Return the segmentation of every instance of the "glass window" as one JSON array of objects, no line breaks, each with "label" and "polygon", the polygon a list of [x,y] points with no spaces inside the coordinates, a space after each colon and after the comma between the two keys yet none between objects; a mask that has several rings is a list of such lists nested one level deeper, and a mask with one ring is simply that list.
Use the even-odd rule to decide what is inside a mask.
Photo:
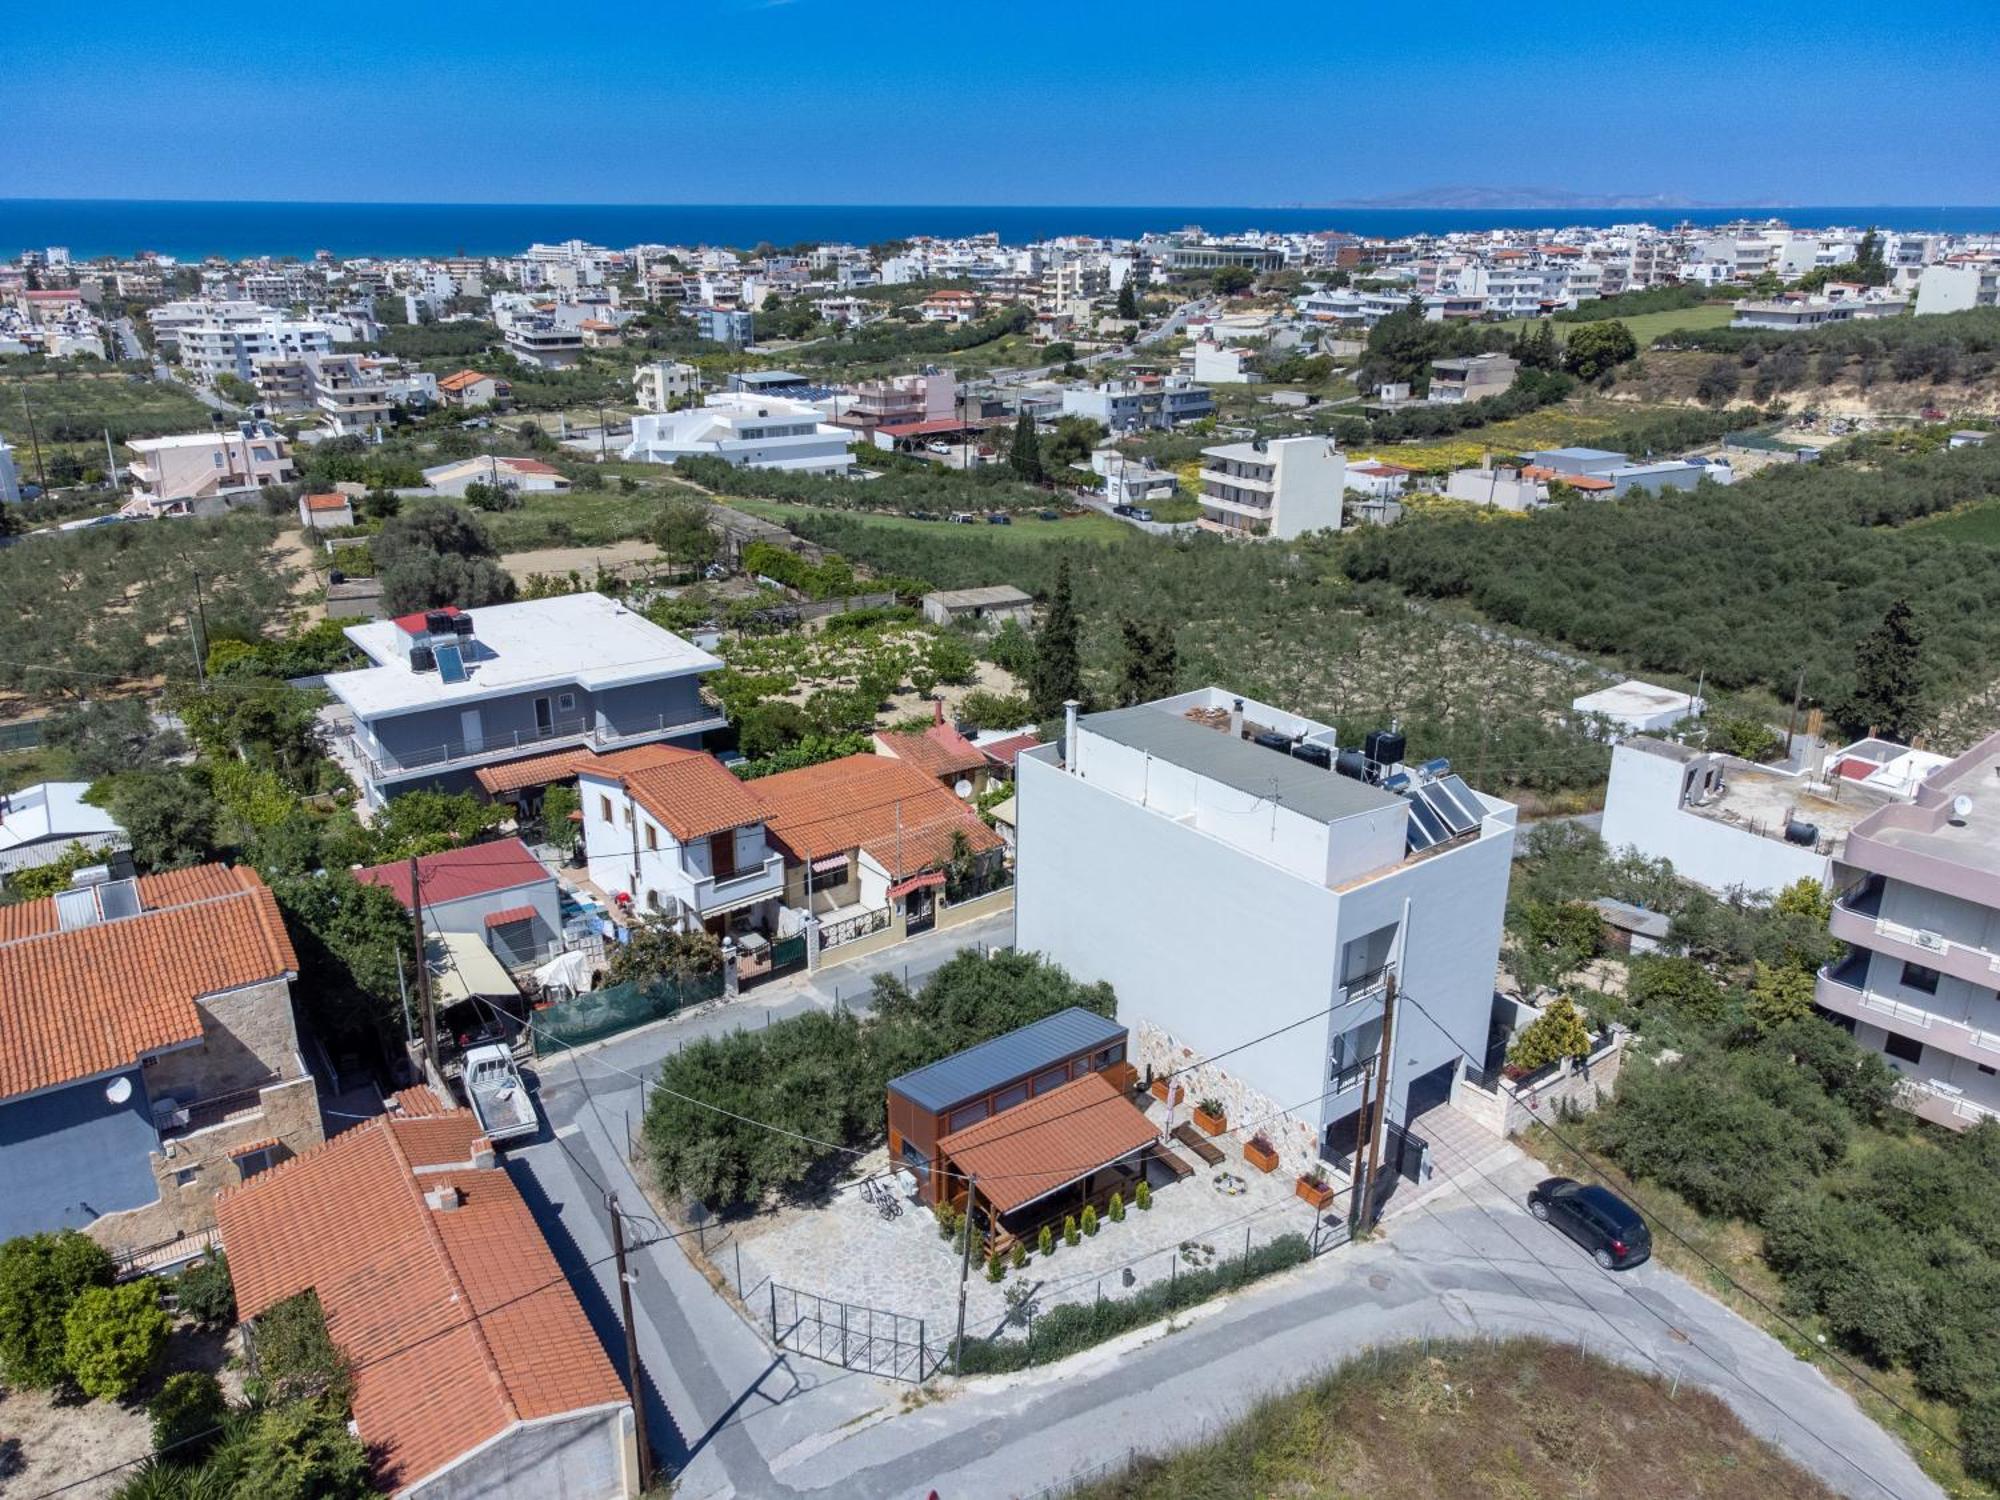
[{"label": "glass window", "polygon": [[993,1109],[996,1114],[1025,1102],[1029,1095],[1029,1085],[1024,1082],[1009,1087],[995,1095],[993,1101]]},{"label": "glass window", "polygon": [[920,1180],[927,1177],[930,1165],[929,1158],[906,1139],[902,1144],[901,1157],[903,1162],[911,1168]]},{"label": "glass window", "polygon": [[1917,964],[1905,962],[1902,967],[1901,982],[1906,987],[1932,995],[1936,993],[1940,976],[1939,971]]},{"label": "glass window", "polygon": [[178,1169],[175,1174],[175,1184],[184,1187],[192,1184],[198,1179],[199,1169],[193,1166]]},{"label": "glass window", "polygon": [[1884,1049],[1890,1057],[1914,1064],[1921,1062],[1924,1049],[1922,1042],[1894,1033],[1887,1033]]},{"label": "glass window", "polygon": [[607,823],[611,823],[615,821],[611,802],[608,796],[600,796],[600,803],[602,820]]},{"label": "glass window", "polygon": [[235,1157],[242,1178],[246,1180],[262,1172],[272,1165],[271,1148],[266,1147]]},{"label": "glass window", "polygon": [[648,850],[658,850],[658,829],[649,823],[646,827],[646,841]]},{"label": "glass window", "polygon": [[977,1123],[987,1118],[990,1112],[988,1101],[981,1099],[951,1112],[946,1120],[946,1134],[952,1133]]},{"label": "glass window", "polygon": [[1069,1078],[1069,1069],[1066,1063],[1045,1071],[1033,1078],[1033,1094],[1040,1095],[1067,1082]]}]

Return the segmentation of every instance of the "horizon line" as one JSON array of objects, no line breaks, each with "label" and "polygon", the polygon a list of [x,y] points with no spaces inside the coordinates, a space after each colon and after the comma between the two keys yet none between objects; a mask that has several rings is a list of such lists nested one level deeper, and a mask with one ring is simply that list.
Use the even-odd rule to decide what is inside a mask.
[{"label": "horizon line", "polygon": [[1575,204],[1493,203],[1472,207],[1444,203],[1347,201],[1275,203],[1166,203],[1085,201],[1029,202],[736,201],[391,199],[68,196],[17,194],[0,196],[0,203],[253,205],[262,206],[363,207],[775,209],[827,208],[912,209],[1224,209],[1235,212],[1391,211],[1486,212],[1642,211],[1665,212],[1792,209],[1834,207],[1933,212],[1942,210],[2000,208],[2000,203],[1892,203],[1776,201]]}]

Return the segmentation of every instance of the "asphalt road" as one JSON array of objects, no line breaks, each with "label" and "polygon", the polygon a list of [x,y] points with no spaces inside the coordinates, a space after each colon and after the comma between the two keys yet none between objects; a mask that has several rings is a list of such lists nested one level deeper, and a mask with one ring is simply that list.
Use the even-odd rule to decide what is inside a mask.
[{"label": "asphalt road", "polygon": [[[1392,1202],[1384,1233],[1187,1316],[1171,1337],[1138,1333],[1047,1370],[934,1387],[933,1400],[908,1404],[910,1388],[773,1351],[669,1241],[636,1252],[634,1285],[650,1434],[682,1497],[865,1496],[1030,1497],[1123,1453],[1121,1442],[1166,1448],[1227,1423],[1257,1396],[1294,1386],[1355,1350],[1414,1338],[1525,1333],[1581,1343],[1606,1357],[1718,1392],[1746,1422],[1846,1496],[1924,1500],[1941,1495],[1900,1447],[1811,1366],[1657,1263],[1615,1275],[1598,1270],[1572,1243],[1527,1216],[1521,1197],[1542,1169],[1497,1141],[1478,1162],[1442,1160],[1429,1194]],[[764,1022],[762,995],[543,1065],[539,1090],[551,1132],[509,1160],[616,1363],[623,1365],[603,1198],[615,1190],[629,1213],[648,1211],[623,1156],[624,1132],[639,1121],[639,1076],[688,1036]],[[772,1016],[859,999],[860,980],[834,972],[775,997]],[[921,973],[947,957],[961,934],[931,935],[877,960]],[[728,1276],[732,1262],[725,1230],[703,1232],[711,1256]],[[830,1250],[824,1293],[840,1291],[837,1251]],[[997,924],[973,937],[1005,942]]]}]

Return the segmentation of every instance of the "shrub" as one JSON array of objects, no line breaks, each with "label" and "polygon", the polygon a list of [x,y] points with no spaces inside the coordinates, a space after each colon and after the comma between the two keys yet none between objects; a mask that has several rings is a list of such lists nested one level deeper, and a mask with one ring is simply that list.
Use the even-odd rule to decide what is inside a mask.
[{"label": "shrub", "polygon": [[232,1281],[224,1253],[218,1252],[214,1255],[197,1260],[180,1273],[175,1282],[175,1298],[179,1310],[206,1327],[223,1327],[235,1320],[235,1303]]},{"label": "shrub", "polygon": [[1123,1222],[1125,1215],[1125,1209],[1122,1194],[1114,1191],[1109,1202],[1109,1216],[1112,1222]]},{"label": "shrub", "polygon": [[1142,1180],[1135,1186],[1135,1205],[1142,1211],[1150,1210],[1152,1203],[1152,1195],[1149,1183]]},{"label": "shrub", "polygon": [[1051,1227],[1045,1224],[1041,1227],[1037,1239],[1037,1247],[1039,1255],[1046,1260],[1053,1255],[1054,1241]]},{"label": "shrub", "polygon": [[1027,1250],[1024,1242],[1018,1239],[1014,1243],[1009,1253],[1009,1263],[1012,1268],[1019,1269],[1027,1263]]},{"label": "shrub", "polygon": [[207,1371],[184,1371],[170,1375],[148,1405],[154,1453],[171,1456],[176,1463],[194,1463],[210,1448],[229,1407],[218,1379]]},{"label": "shrub", "polygon": [[1094,1236],[1098,1231],[1098,1217],[1093,1206],[1086,1205],[1082,1212],[1080,1227],[1083,1234],[1087,1236]]},{"label": "shrub", "polygon": [[2000,1485],[2000,1395],[1989,1395],[1965,1409],[1961,1415],[1960,1430],[1964,1467],[1969,1475],[1991,1485]]},{"label": "shrub", "polygon": [[379,1493],[373,1488],[367,1451],[348,1429],[344,1407],[331,1401],[298,1401],[260,1411],[241,1443],[242,1469],[234,1495],[255,1496],[260,1500],[371,1500]]},{"label": "shrub", "polygon": [[68,1372],[65,1319],[74,1301],[85,1289],[111,1286],[115,1272],[111,1257],[97,1242],[75,1230],[20,1236],[0,1247],[0,1378],[17,1387],[43,1390],[58,1384]]},{"label": "shrub", "polygon": [[258,1393],[276,1402],[302,1402],[323,1399],[344,1408],[352,1390],[349,1361],[330,1338],[317,1294],[310,1289],[271,1306],[255,1320],[252,1342]]},{"label": "shrub", "polygon": [[1065,1245],[1072,1247],[1077,1246],[1080,1242],[1081,1237],[1076,1218],[1066,1215],[1063,1220],[1062,1234]]},{"label": "shrub", "polygon": [[934,1211],[937,1221],[940,1238],[956,1243],[956,1235],[961,1216],[955,1205],[947,1201],[940,1201],[935,1207]]},{"label": "shrub", "polygon": [[1508,1061],[1514,1066],[1531,1073],[1566,1059],[1582,1058],[1589,1055],[1591,1040],[1587,1025],[1568,996],[1559,996],[1546,1006],[1541,1015],[1521,1032],[1509,1050]]},{"label": "shrub", "polygon": [[115,1401],[131,1393],[163,1353],[171,1323],[160,1302],[158,1283],[147,1277],[121,1285],[88,1287],[78,1294],[65,1316],[65,1360],[72,1378],[87,1395]]},{"label": "shrub", "polygon": [[998,1283],[1003,1280],[1006,1273],[1006,1263],[1002,1256],[996,1252],[988,1257],[986,1263],[986,1276],[990,1283]]}]

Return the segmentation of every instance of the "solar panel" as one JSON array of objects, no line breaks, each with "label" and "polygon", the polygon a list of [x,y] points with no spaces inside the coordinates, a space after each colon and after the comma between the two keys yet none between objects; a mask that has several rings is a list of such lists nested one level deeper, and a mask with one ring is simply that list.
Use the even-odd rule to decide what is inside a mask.
[{"label": "solar panel", "polygon": [[1423,801],[1413,799],[1410,804],[1410,817],[1408,829],[1408,846],[1411,852],[1420,852],[1450,838],[1450,831],[1435,811]]},{"label": "solar panel", "polygon": [[67,931],[94,925],[99,918],[96,890],[88,887],[60,890],[54,894],[59,930]]},{"label": "solar panel", "polygon": [[141,909],[134,880],[127,879],[109,882],[97,888],[100,912],[107,921],[138,915]]},{"label": "solar panel", "polygon": [[446,683],[467,682],[468,678],[461,649],[458,645],[438,643],[433,650],[441,679]]},{"label": "solar panel", "polygon": [[1479,826],[1485,812],[1478,798],[1459,776],[1446,775],[1431,783],[1427,788],[1455,833],[1467,832]]}]

